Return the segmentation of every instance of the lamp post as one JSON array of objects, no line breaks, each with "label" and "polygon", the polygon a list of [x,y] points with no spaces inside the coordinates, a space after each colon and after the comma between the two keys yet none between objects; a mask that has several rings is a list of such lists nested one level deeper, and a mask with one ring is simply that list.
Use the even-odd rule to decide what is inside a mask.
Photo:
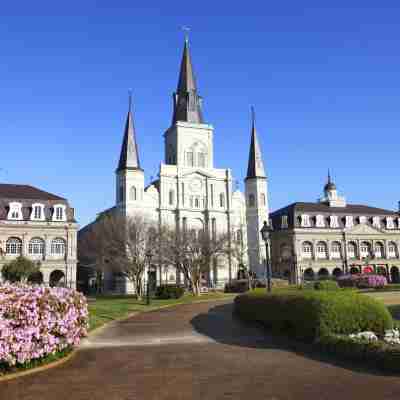
[{"label": "lamp post", "polygon": [[150,280],[151,264],[151,260],[153,256],[153,254],[151,250],[149,249],[146,253],[146,255],[145,255],[148,261],[147,279],[146,300],[146,304],[149,305],[150,305]]},{"label": "lamp post", "polygon": [[265,262],[266,264],[267,289],[267,292],[271,292],[271,283],[270,262],[270,250],[269,235],[272,230],[268,225],[267,221],[264,221],[263,226],[260,232],[263,240],[265,244],[266,254]]}]

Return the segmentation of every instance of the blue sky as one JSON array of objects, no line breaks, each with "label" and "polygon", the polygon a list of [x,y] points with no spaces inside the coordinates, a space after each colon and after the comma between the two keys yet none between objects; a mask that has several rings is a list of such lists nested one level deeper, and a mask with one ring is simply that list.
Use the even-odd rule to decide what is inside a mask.
[{"label": "blue sky", "polygon": [[171,96],[176,86],[183,42],[182,25],[191,26],[190,41],[199,90],[204,99],[205,119],[215,127],[215,163],[217,167],[230,167],[241,185],[246,171],[249,142],[249,105],[255,104],[258,130],[269,177],[271,210],[295,201],[314,201],[320,194],[329,167],[340,192],[351,202],[395,209],[399,200],[400,94],[400,4],[387,0],[381,8],[376,1],[336,1],[334,7],[323,7],[321,1],[241,2],[204,0],[200,2],[162,1],[156,2],[74,0],[69,2],[39,1],[4,2],[0,16],[0,44],[2,59],[0,66],[0,131],[1,135],[0,182],[31,184],[67,197],[75,208],[80,225],[88,223],[97,212],[114,204],[114,172],[118,159],[127,104],[127,88],[133,88],[135,116],[140,155],[147,179],[156,175],[163,153],[163,133],[170,125],[172,108]]}]

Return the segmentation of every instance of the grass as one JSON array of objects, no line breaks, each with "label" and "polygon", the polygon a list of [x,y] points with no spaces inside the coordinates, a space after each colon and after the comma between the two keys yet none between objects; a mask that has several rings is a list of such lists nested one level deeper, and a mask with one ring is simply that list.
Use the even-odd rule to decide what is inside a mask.
[{"label": "grass", "polygon": [[141,312],[155,310],[165,306],[179,304],[186,304],[210,300],[226,299],[233,298],[236,294],[227,294],[219,292],[212,292],[196,297],[186,293],[181,299],[171,299],[165,300],[151,299],[151,303],[148,307],[145,300],[138,300],[133,296],[98,296],[93,298],[89,298],[89,321],[90,325],[89,332],[103,325],[108,322],[126,317],[130,314],[136,312]]}]

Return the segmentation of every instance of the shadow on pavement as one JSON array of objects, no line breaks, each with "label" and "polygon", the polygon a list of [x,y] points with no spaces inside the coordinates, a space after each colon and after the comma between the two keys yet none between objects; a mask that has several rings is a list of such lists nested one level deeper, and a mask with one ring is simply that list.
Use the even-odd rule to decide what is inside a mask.
[{"label": "shadow on pavement", "polygon": [[[243,322],[233,314],[233,303],[228,304],[219,305],[209,309],[207,313],[198,314],[190,321],[195,331],[211,338],[218,343],[235,346],[263,349],[272,349],[291,352],[299,356],[340,367],[353,371],[382,376],[398,376],[398,375],[387,373],[337,358],[329,354],[322,354],[310,344],[306,344],[294,341],[287,338],[270,334],[265,328],[258,324],[254,323]],[[271,356],[279,357],[280,356],[271,354]]]}]

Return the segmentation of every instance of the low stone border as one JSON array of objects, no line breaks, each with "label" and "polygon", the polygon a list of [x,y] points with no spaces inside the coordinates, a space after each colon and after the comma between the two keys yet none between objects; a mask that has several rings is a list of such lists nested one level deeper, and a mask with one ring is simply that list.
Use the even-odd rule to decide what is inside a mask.
[{"label": "low stone border", "polygon": [[36,373],[57,367],[71,360],[77,354],[78,348],[72,350],[69,354],[62,358],[44,365],[25,370],[12,373],[2,376],[0,376],[0,383],[6,381],[12,380],[18,378]]}]

